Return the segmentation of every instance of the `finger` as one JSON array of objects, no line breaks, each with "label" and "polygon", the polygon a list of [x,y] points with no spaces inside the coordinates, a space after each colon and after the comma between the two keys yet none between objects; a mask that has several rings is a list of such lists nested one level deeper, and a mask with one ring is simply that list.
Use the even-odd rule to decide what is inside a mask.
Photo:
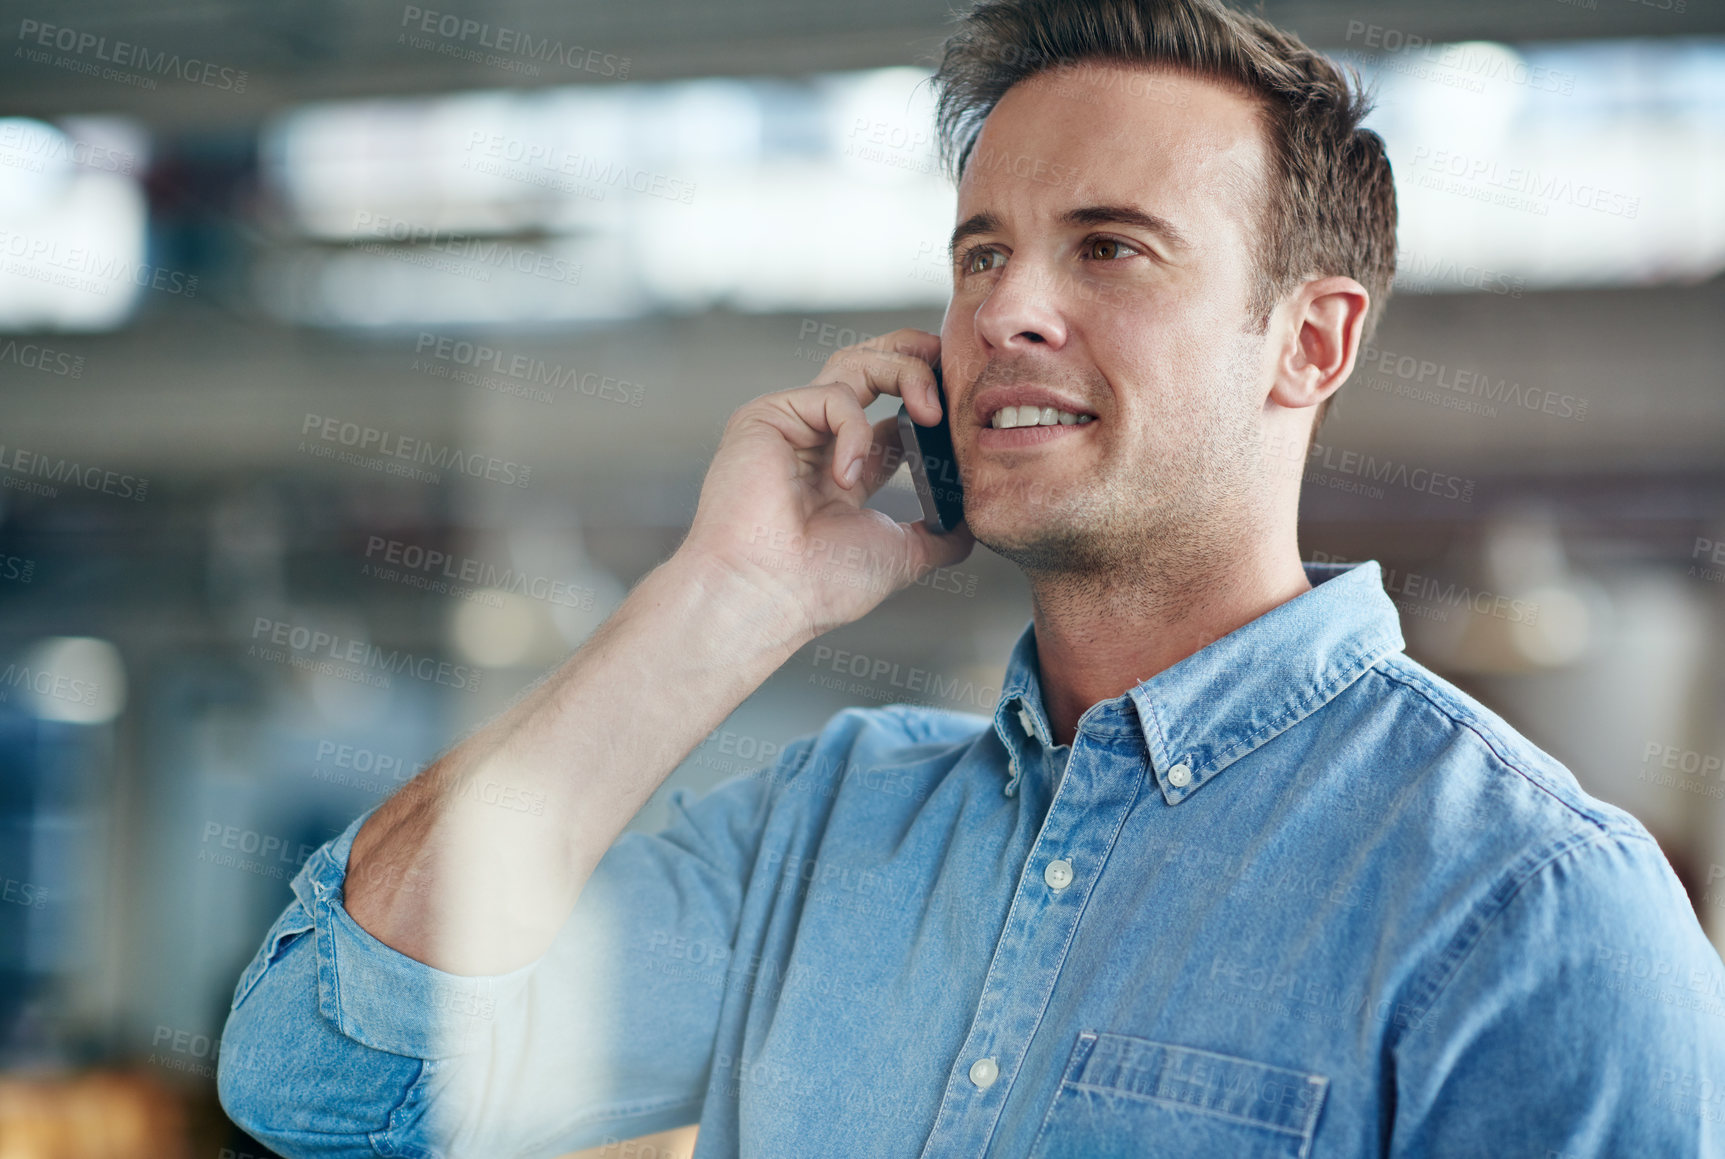
[{"label": "finger", "polygon": [[[870,447],[872,429],[854,393],[843,383],[819,383],[783,394],[781,401],[810,434],[830,436],[832,447],[830,468],[835,484],[848,491],[856,486],[865,467]],[[805,450],[828,440],[822,438],[813,443],[793,438],[794,443]]]},{"label": "finger", "polygon": [[836,353],[875,352],[914,357],[930,363],[939,356],[940,349],[940,337],[934,333],[909,327],[904,327],[865,341],[839,348]]},{"label": "finger", "polygon": [[829,418],[829,408],[853,406],[859,414],[862,408],[856,403],[854,391],[845,384],[822,382],[813,385],[761,395],[734,413],[727,425],[727,430],[745,430],[757,423],[763,423],[799,451],[823,448],[832,443],[836,432],[835,422]]},{"label": "finger", "polygon": [[939,422],[942,406],[930,362],[913,355],[860,350],[839,352],[830,357],[822,373],[821,381],[841,381],[852,388],[860,404],[866,407],[882,394],[900,397],[916,420],[927,426]]},{"label": "finger", "polygon": [[877,421],[872,425],[871,444],[861,481],[865,496],[871,496],[890,480],[905,461],[905,455],[898,429],[898,420],[896,414]]},{"label": "finger", "polygon": [[[914,418],[925,426],[939,422],[943,407],[931,364],[939,358],[939,338],[926,332],[904,329],[868,344],[844,348],[830,356],[822,372],[821,381],[843,381],[853,388],[860,404],[866,407],[882,394],[889,394],[902,398]],[[899,339],[897,348],[888,348],[886,341],[895,337]]]},{"label": "finger", "polygon": [[975,541],[966,523],[962,521],[948,532],[938,534],[931,531],[923,520],[912,524],[900,524],[907,529],[909,546],[916,563],[917,575],[927,568],[952,566],[967,557],[973,549]]}]

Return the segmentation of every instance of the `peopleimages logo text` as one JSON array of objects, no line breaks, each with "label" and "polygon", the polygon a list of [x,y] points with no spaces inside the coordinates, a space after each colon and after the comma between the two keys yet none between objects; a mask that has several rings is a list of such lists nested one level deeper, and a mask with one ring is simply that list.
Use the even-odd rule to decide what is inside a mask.
[{"label": "peopleimages logo text", "polygon": [[[528,486],[532,467],[512,461],[463,450],[329,416],[307,413],[304,418],[301,433],[315,440],[353,449],[355,455],[376,455],[380,464],[399,468],[391,473],[411,474],[402,465],[406,463],[420,464],[442,470],[452,469],[464,475],[524,488]],[[310,449],[333,452],[333,448],[319,448],[314,441]]]},{"label": "peopleimages logo text", "polygon": [[512,567],[500,569],[494,564],[476,558],[460,556],[372,534],[368,539],[365,555],[367,560],[378,560],[427,576],[435,575],[463,583],[476,584],[488,591],[501,591],[565,607],[587,610],[593,609],[596,595],[593,589],[556,578],[532,574]]},{"label": "peopleimages logo text", "polygon": [[404,8],[400,26],[460,43],[473,42],[486,49],[547,63],[555,62],[571,68],[621,80],[628,78],[632,59],[573,44],[566,44],[549,36],[535,37],[528,32],[407,4]]},{"label": "peopleimages logo text", "polygon": [[547,386],[636,407],[642,406],[646,389],[642,384],[589,370],[549,363],[533,356],[466,340],[420,331],[414,352],[478,371],[489,371],[532,386]]},{"label": "peopleimages logo text", "polygon": [[582,265],[554,255],[515,245],[504,239],[482,237],[454,230],[440,230],[418,223],[360,209],[355,216],[353,233],[443,253],[478,266],[509,270],[559,283],[579,284]]},{"label": "peopleimages logo text", "polygon": [[57,488],[25,485],[39,478],[55,484],[67,484],[125,499],[141,502],[147,497],[148,481],[135,476],[84,464],[61,457],[57,458],[24,448],[0,443],[0,471],[8,474],[0,477],[0,485],[52,495],[57,494]]},{"label": "peopleimages logo text", "polygon": [[474,690],[479,686],[480,675],[472,668],[397,649],[386,649],[362,639],[344,637],[336,633],[264,617],[256,617],[251,639],[285,647],[296,653],[392,674],[404,674],[461,690]]},{"label": "peopleimages logo text", "polygon": [[22,19],[19,27],[18,40],[101,62],[158,76],[173,76],[188,83],[241,93],[246,89],[248,73],[194,58],[182,59],[178,53],[152,52],[143,45],[58,25],[44,23],[33,19]]},{"label": "peopleimages logo text", "polygon": [[65,675],[44,669],[33,669],[27,665],[10,663],[0,673],[0,700],[7,699],[10,689],[26,688],[40,697],[51,697],[91,707],[97,704],[97,695],[101,687],[98,682]]}]

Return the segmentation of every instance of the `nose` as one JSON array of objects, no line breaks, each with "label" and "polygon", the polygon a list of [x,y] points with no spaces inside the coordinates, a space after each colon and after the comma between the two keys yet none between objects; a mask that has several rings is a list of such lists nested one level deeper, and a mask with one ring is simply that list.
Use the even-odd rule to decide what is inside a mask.
[{"label": "nose", "polygon": [[1006,354],[1024,353],[1036,347],[1061,348],[1067,338],[1067,328],[1058,306],[1057,296],[1051,292],[1052,280],[1034,264],[1015,264],[1009,261],[975,314],[975,333],[984,350]]}]

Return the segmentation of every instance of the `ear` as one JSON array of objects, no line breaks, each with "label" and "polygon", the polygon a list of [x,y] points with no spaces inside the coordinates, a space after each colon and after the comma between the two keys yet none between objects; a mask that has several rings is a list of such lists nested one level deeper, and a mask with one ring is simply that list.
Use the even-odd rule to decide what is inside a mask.
[{"label": "ear", "polygon": [[1290,409],[1312,407],[1324,401],[1344,383],[1355,365],[1370,297],[1360,282],[1344,276],[1329,276],[1306,282],[1277,309],[1282,318],[1272,323],[1271,331],[1285,335],[1276,357],[1276,372],[1268,401]]}]

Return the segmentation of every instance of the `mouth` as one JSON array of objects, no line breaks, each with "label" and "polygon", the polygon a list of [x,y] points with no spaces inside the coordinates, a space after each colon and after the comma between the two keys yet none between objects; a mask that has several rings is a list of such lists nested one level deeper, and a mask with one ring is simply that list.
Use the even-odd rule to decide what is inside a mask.
[{"label": "mouth", "polygon": [[1099,417],[1079,396],[1065,393],[1054,387],[1032,382],[986,388],[970,401],[970,414],[978,427],[976,438],[979,448],[1004,450],[1031,447],[1047,442],[1085,438],[1082,433],[1097,425]]},{"label": "mouth", "polygon": [[1058,409],[1052,406],[1008,405],[994,411],[986,425],[988,429],[999,430],[1038,427],[1085,425],[1095,420],[1093,415]]},{"label": "mouth", "polygon": [[1050,406],[1026,404],[1000,406],[992,411],[977,434],[977,448],[988,450],[1012,450],[1032,447],[1051,442],[1079,438],[1099,420],[1092,414]]}]

